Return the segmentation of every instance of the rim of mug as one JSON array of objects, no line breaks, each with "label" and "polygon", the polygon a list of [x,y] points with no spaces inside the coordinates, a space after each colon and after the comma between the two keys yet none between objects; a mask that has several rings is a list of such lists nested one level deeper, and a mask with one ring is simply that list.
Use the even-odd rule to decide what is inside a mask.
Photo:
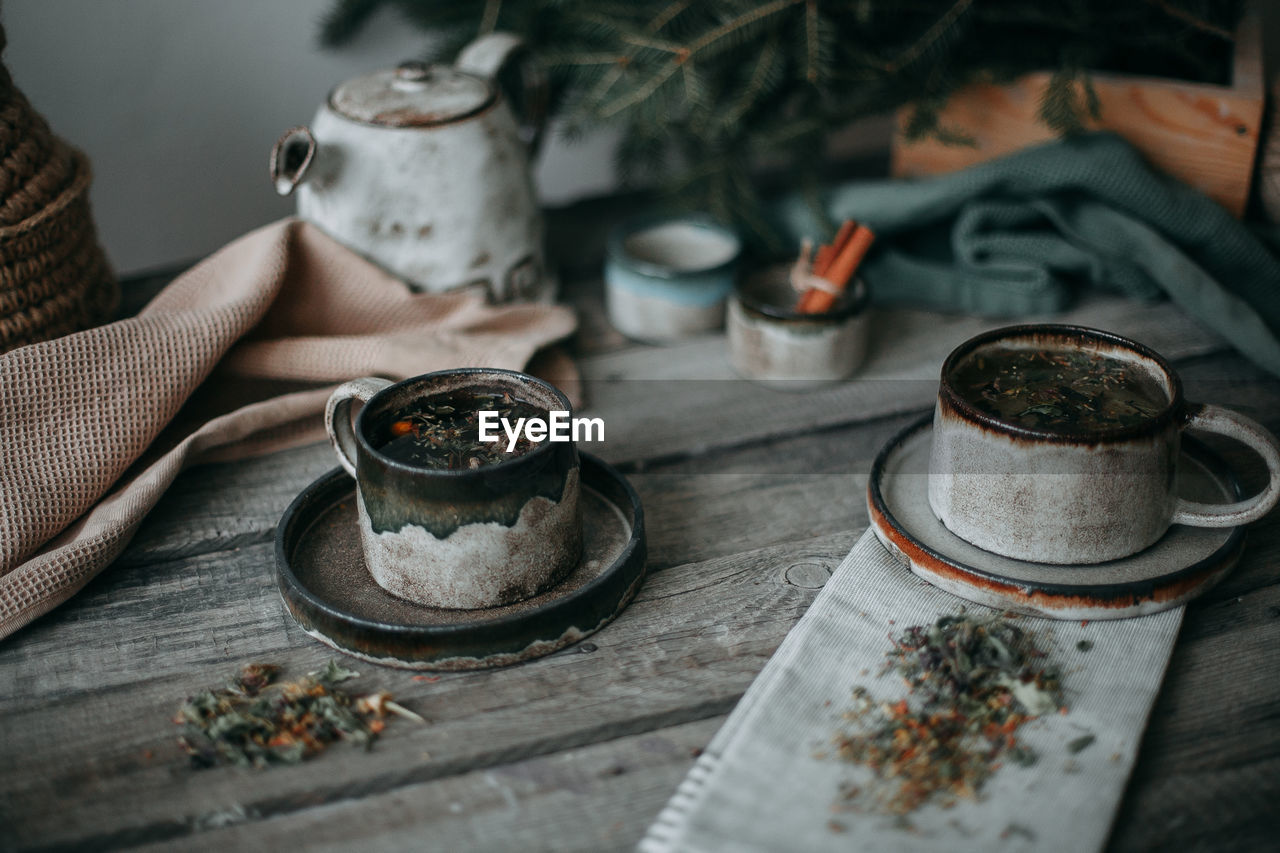
[{"label": "rim of mug", "polygon": [[[737,231],[721,223],[708,214],[653,211],[634,216],[613,228],[606,239],[606,254],[609,261],[627,269],[650,277],[682,282],[695,277],[733,273],[744,252],[744,241]],[[735,244],[732,255],[723,261],[698,267],[682,268],[639,257],[631,253],[626,244],[628,239],[644,231],[667,225],[678,225],[682,224],[729,239]]]},{"label": "rim of mug", "polygon": [[[566,395],[552,384],[529,374],[501,368],[468,367],[428,372],[396,382],[379,391],[368,400],[355,417],[353,432],[359,445],[390,469],[427,477],[451,479],[480,476],[509,470],[520,465],[534,464],[537,459],[555,452],[555,443],[545,439],[532,449],[506,460],[474,468],[432,468],[407,464],[384,454],[374,447],[365,434],[366,414],[376,410],[378,404],[384,402],[386,397],[408,385],[459,375],[490,376],[541,386],[563,405],[563,410],[572,413],[572,407]],[[476,382],[477,387],[482,387],[484,383]]]},{"label": "rim of mug", "polygon": [[[1077,324],[1021,324],[993,329],[970,338],[951,351],[941,367],[939,396],[960,416],[985,428],[1018,438],[1064,443],[1120,441],[1150,435],[1169,424],[1183,420],[1189,412],[1184,397],[1180,378],[1168,360],[1150,347],[1112,332],[1078,325]],[[1126,350],[1155,365],[1163,374],[1168,385],[1168,400],[1161,411],[1134,424],[1117,427],[1052,430],[1021,426],[982,411],[959,394],[951,382],[951,376],[962,360],[982,346],[1003,341],[1033,338],[1037,336],[1054,337],[1067,341],[1084,339]]]}]

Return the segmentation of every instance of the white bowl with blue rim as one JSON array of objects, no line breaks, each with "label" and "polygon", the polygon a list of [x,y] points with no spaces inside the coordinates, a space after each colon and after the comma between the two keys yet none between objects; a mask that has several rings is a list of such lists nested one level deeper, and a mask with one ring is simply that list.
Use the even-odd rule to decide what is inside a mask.
[{"label": "white bowl with blue rim", "polygon": [[608,242],[605,265],[606,303],[608,317],[613,326],[628,337],[647,342],[669,342],[723,328],[727,296],[732,292],[743,247],[738,234],[702,214],[682,215],[651,215],[631,220],[613,229]]}]

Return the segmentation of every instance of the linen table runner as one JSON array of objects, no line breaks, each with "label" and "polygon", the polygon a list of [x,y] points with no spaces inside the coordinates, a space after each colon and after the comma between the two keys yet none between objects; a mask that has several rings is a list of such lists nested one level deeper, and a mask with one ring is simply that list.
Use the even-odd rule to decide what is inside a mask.
[{"label": "linen table runner", "polygon": [[[901,678],[892,673],[878,678],[891,635],[964,607],[975,616],[997,612],[959,599],[919,580],[884,549],[868,529],[761,672],[640,843],[643,853],[678,851],[874,850],[879,851],[1037,850],[1094,851],[1104,846],[1183,617],[1182,607],[1139,619],[1087,623],[1021,618],[1017,625],[1034,633],[1062,674],[1067,715],[1053,714],[1028,722],[1018,735],[1039,757],[1029,768],[1007,761],[984,785],[980,800],[964,800],[948,809],[929,804],[909,815],[910,830],[888,816],[832,810],[843,782],[865,783],[865,770],[840,760],[831,746],[855,685],[864,685],[877,700],[893,702],[907,694]],[[1074,755],[1067,745],[1089,734],[1096,739]],[[1076,645],[1084,639],[1093,644],[1086,652]]]}]

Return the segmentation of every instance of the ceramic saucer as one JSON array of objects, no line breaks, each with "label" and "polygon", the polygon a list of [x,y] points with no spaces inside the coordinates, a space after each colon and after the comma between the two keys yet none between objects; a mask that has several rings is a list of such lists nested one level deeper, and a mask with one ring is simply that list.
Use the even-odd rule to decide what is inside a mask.
[{"label": "ceramic saucer", "polygon": [[332,647],[365,660],[403,668],[458,671],[487,668],[520,662],[552,653],[590,635],[612,620],[632,599],[644,576],[646,552],[643,512],[637,495],[621,473],[592,455],[581,453],[584,554],[577,567],[558,585],[537,596],[511,605],[477,610],[453,610],[424,606],[393,596],[376,583],[365,566],[357,527],[354,481],[338,467],[308,486],[287,508],[276,532],[277,583],[288,611],[306,632]]},{"label": "ceramic saucer", "polygon": [[[1235,565],[1244,547],[1244,528],[1199,528],[1175,525],[1154,546],[1127,558],[1094,564],[1065,566],[1019,561],[987,552],[955,536],[933,515],[927,500],[928,464],[932,435],[932,415],[899,432],[880,452],[873,466],[868,487],[868,511],[876,537],[916,575],[961,598],[989,606],[1057,619],[1115,619],[1154,613],[1184,604],[1210,588]],[[1237,480],[1225,463],[1200,442],[1184,436],[1178,471],[1178,494],[1196,501],[1219,502],[1238,500],[1242,493]]]}]

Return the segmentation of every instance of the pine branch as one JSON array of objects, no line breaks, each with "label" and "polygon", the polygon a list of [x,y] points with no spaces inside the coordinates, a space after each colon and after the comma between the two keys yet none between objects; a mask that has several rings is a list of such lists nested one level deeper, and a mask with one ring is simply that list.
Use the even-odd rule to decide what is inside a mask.
[{"label": "pine branch", "polygon": [[769,78],[776,72],[776,63],[779,59],[780,49],[779,40],[775,34],[766,43],[753,68],[752,73],[743,89],[734,100],[732,104],[721,120],[721,124],[727,127],[735,125],[739,122],[759,97],[766,91]]},{"label": "pine branch", "polygon": [[694,0],[677,0],[661,10],[650,22],[648,29],[652,32],[659,32],[672,20],[684,12],[691,4]]},{"label": "pine branch", "polygon": [[697,108],[705,107],[708,100],[707,94],[708,90],[707,85],[694,62],[686,62],[681,67],[684,86],[685,99],[688,105]]},{"label": "pine branch", "polygon": [[818,43],[818,23],[817,0],[807,0],[805,14],[806,55],[807,63],[805,76],[808,82],[816,83],[818,78],[817,69]]},{"label": "pine branch", "polygon": [[607,119],[649,98],[686,62],[736,32],[765,19],[805,0],[773,0],[763,6],[741,15],[709,31],[676,54],[672,60],[660,68],[643,84],[626,97],[601,110],[600,116]]},{"label": "pine branch", "polygon": [[325,45],[346,44],[382,9],[394,9],[406,24],[432,33],[430,57],[444,60],[478,33],[504,29],[521,34],[547,68],[562,135],[573,137],[604,121],[622,126],[618,171],[628,180],[640,175],[672,176],[671,187],[692,204],[729,216],[753,233],[763,229],[750,181],[751,168],[763,162],[793,165],[798,185],[814,198],[828,134],[852,120],[906,107],[903,131],[908,138],[926,136],[952,144],[972,144],[972,138],[940,121],[941,109],[953,91],[975,82],[1006,82],[1031,70],[1052,71],[1038,114],[1055,132],[1075,132],[1101,110],[1087,68],[1221,83],[1229,81],[1231,37],[1241,16],[1238,0],[767,0],[334,0],[319,33]]},{"label": "pine branch", "polygon": [[603,99],[610,89],[615,85],[627,68],[627,64],[624,60],[615,64],[613,68],[606,72],[600,79],[587,98],[588,102],[598,101]]},{"label": "pine branch", "polygon": [[496,28],[500,13],[502,4],[502,0],[485,0],[484,10],[478,30],[482,34],[492,33]]},{"label": "pine branch", "polygon": [[1085,130],[1081,118],[1083,97],[1076,87],[1080,76],[1079,72],[1071,68],[1064,68],[1054,72],[1041,99],[1037,115],[1044,123],[1057,132],[1063,134],[1074,134]]},{"label": "pine branch", "polygon": [[1101,118],[1101,103],[1091,76],[1084,73],[1081,77],[1081,85],[1083,90],[1084,100],[1084,108],[1089,116],[1096,120]]},{"label": "pine branch", "polygon": [[[655,37],[642,33],[626,31],[619,31],[617,37],[621,41],[637,47],[648,48],[672,54],[679,54],[684,52],[685,48],[667,40]],[[616,26],[616,22],[605,16],[589,13],[584,15],[584,19],[597,21],[605,26]]]},{"label": "pine branch", "polygon": [[801,2],[807,2],[807,0],[773,0],[773,2],[767,3],[735,18],[710,31],[690,45],[688,49],[691,55],[701,52],[731,35]]},{"label": "pine branch", "polygon": [[956,0],[953,6],[927,30],[910,46],[893,60],[884,65],[885,70],[890,73],[898,71],[914,62],[944,35],[972,5],[973,0]]},{"label": "pine branch", "polygon": [[625,64],[626,57],[612,53],[560,53],[548,52],[542,54],[542,61],[549,66],[605,66]]},{"label": "pine branch", "polygon": [[646,81],[643,85],[632,91],[630,95],[620,99],[609,106],[601,110],[599,114],[601,118],[607,119],[648,99],[661,86],[674,75],[681,65],[681,61],[673,61],[668,63]]},{"label": "pine branch", "polygon": [[1194,15],[1184,9],[1180,8],[1165,0],[1148,0],[1146,1],[1166,14],[1184,22],[1202,31],[1228,41],[1234,41],[1234,33],[1226,29]]},{"label": "pine branch", "polygon": [[354,37],[379,7],[383,4],[383,0],[338,0],[333,9],[322,18],[320,32],[320,41],[322,45],[330,47],[344,44]]}]

